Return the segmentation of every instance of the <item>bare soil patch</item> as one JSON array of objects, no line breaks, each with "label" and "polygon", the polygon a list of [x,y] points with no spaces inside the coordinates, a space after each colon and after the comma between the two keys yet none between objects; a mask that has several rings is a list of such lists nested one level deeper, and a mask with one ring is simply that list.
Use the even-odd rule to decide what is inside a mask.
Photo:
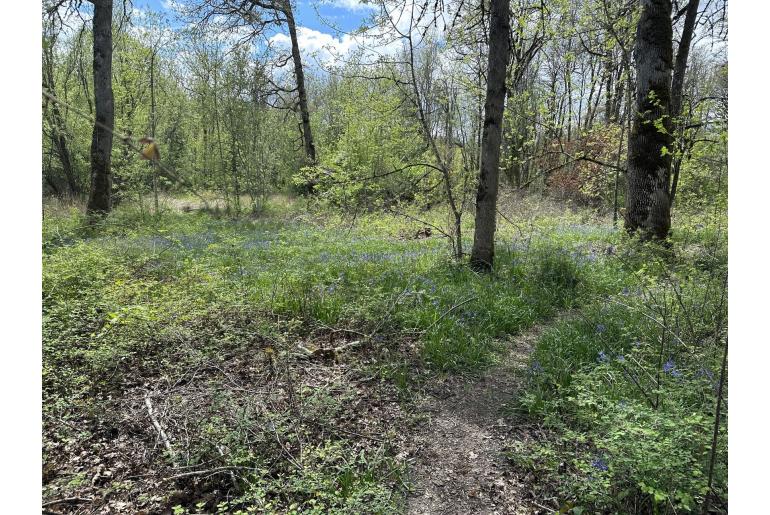
[{"label": "bare soil patch", "polygon": [[418,452],[413,467],[414,490],[408,500],[407,513],[412,515],[489,514],[529,514],[541,512],[543,508],[533,499],[527,485],[531,478],[520,477],[506,460],[503,451],[516,430],[503,412],[515,401],[526,371],[527,356],[543,327],[536,327],[510,339],[508,351],[499,364],[491,368],[478,378],[448,377],[429,387],[418,401],[417,411],[425,413],[426,421],[417,430],[414,440]]}]

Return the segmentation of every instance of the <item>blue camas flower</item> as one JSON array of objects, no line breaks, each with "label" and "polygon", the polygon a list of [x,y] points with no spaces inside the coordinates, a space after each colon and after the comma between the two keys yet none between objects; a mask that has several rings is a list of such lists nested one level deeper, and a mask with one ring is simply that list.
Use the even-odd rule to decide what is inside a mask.
[{"label": "blue camas flower", "polygon": [[683,374],[678,370],[676,368],[673,358],[669,358],[664,364],[662,368],[664,372],[669,374],[673,377],[679,377]]},{"label": "blue camas flower", "polygon": [[604,351],[600,351],[598,354],[597,359],[597,361],[603,363],[608,361],[610,359],[609,358]]},{"label": "blue camas flower", "polygon": [[597,458],[593,460],[592,459],[591,466],[600,471],[606,471],[608,470],[608,466],[606,462],[601,458]]}]

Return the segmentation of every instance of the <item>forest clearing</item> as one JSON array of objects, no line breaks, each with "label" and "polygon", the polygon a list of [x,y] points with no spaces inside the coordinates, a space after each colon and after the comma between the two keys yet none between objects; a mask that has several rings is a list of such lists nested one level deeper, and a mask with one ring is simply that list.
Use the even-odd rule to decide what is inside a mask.
[{"label": "forest clearing", "polygon": [[[81,210],[54,208],[44,216],[45,499],[76,498],[85,500],[55,507],[76,512],[157,512],[177,506],[178,513],[246,512],[269,513],[396,513],[407,503],[411,513],[542,513],[562,509],[569,495],[614,510],[648,500],[644,492],[632,490],[636,481],[654,481],[659,491],[678,491],[682,503],[692,502],[707,478],[694,471],[708,462],[714,397],[722,355],[711,342],[725,322],[724,275],[726,237],[721,216],[692,219],[692,229],[678,233],[676,256],[663,260],[624,241],[623,232],[586,211],[571,212],[549,202],[517,199],[501,209],[513,223],[500,226],[496,273],[488,278],[452,261],[444,237],[420,237],[422,225],[392,216],[366,215],[352,222],[332,214],[308,212],[300,202],[274,197],[259,218],[231,219],[197,211],[170,211],[157,218],[134,209],[117,210],[103,227],[83,234]],[[447,439],[434,424],[444,416],[464,417],[465,425],[483,421],[486,434]],[[497,461],[499,468],[464,474],[458,462]],[[725,478],[723,441],[718,448],[716,479]],[[436,499],[412,501],[427,487]],[[427,461],[432,467],[420,485],[420,466]],[[630,497],[614,500],[620,489],[631,489]],[[426,457],[435,440],[446,443]],[[481,458],[490,447],[500,454]]]},{"label": "forest clearing", "polygon": [[42,512],[50,514],[449,514],[728,513],[727,3],[723,0],[483,0],[479,2],[208,0],[128,2],[44,0],[42,62]]}]

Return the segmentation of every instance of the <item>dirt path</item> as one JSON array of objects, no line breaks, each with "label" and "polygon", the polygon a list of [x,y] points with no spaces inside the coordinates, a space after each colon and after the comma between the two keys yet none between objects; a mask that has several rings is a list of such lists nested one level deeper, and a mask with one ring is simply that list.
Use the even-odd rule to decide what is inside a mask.
[{"label": "dirt path", "polygon": [[490,369],[480,378],[471,380],[454,378],[448,378],[430,388],[418,402],[419,409],[428,415],[428,420],[419,428],[414,444],[419,450],[413,468],[415,488],[408,500],[407,513],[411,515],[528,514],[536,513],[541,510],[524,499],[524,485],[513,473],[502,453],[510,428],[505,421],[501,411],[513,401],[521,383],[529,352],[542,328],[538,327],[510,339],[510,351],[500,364]]}]

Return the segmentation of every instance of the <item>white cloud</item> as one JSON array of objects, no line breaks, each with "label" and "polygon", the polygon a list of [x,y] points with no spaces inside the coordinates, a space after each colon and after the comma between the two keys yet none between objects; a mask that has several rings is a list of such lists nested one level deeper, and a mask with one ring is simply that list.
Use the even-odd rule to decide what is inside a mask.
[{"label": "white cloud", "polygon": [[[304,58],[313,57],[323,64],[327,64],[333,61],[336,57],[348,55],[360,45],[356,40],[355,36],[344,34],[340,39],[330,34],[306,27],[297,27],[297,33],[298,43]],[[291,48],[291,41],[288,35],[282,33],[278,33],[270,38],[269,42],[274,46],[287,49]]]},{"label": "white cloud", "polygon": [[180,11],[181,5],[177,0],[162,0],[161,5],[162,5],[164,9],[171,11]]},{"label": "white cloud", "polygon": [[353,11],[357,11],[372,10],[377,9],[377,5],[370,3],[365,3],[360,0],[325,0],[322,4],[328,5],[339,8]]}]

